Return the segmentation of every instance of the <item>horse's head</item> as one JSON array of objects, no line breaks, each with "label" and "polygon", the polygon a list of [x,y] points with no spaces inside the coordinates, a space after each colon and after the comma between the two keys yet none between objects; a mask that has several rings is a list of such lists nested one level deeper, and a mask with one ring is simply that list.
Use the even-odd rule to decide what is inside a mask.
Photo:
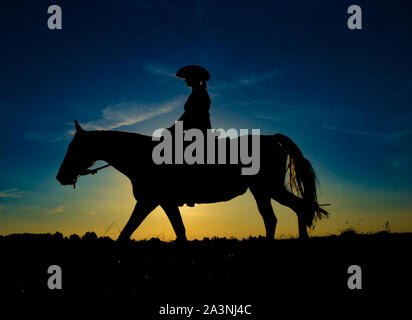
[{"label": "horse's head", "polygon": [[87,142],[87,131],[81,128],[77,121],[75,119],[75,124],[76,132],[72,141],[69,145],[67,152],[58,172],[56,179],[63,185],[72,185],[75,187],[78,177],[84,173],[89,168],[95,163],[95,160],[90,159],[90,143]]}]

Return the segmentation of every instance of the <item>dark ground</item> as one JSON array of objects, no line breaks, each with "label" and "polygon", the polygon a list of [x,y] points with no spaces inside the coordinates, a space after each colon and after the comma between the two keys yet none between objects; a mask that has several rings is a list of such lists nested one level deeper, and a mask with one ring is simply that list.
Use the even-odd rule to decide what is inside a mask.
[{"label": "dark ground", "polygon": [[[268,242],[263,239],[250,238],[246,240],[218,239],[191,241],[184,245],[162,242],[157,239],[135,242],[118,243],[108,238],[95,238],[95,234],[89,234],[81,239],[73,237],[69,240],[60,234],[46,235],[19,234],[0,237],[0,300],[63,301],[100,301],[99,309],[110,307],[104,304],[131,301],[136,309],[136,319],[177,319],[186,317],[158,316],[159,308],[167,304],[179,306],[213,304],[252,304],[253,316],[204,316],[204,319],[268,319],[267,314],[276,314],[276,309],[286,300],[293,305],[289,312],[302,311],[310,312],[319,305],[335,302],[346,311],[353,304],[386,308],[375,304],[376,299],[385,300],[401,297],[410,297],[410,289],[412,284],[410,250],[412,242],[412,233],[397,234],[385,232],[361,235],[348,232],[340,236],[318,237],[304,241],[293,239]],[[62,290],[50,290],[47,286],[47,270],[50,265],[59,265],[62,269]],[[362,269],[362,290],[348,290],[348,267],[353,264],[359,265]]]}]

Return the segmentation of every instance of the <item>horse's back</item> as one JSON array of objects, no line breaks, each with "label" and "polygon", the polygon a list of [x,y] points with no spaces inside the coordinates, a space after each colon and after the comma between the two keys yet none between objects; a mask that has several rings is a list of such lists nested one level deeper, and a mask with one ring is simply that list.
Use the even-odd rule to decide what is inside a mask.
[{"label": "horse's back", "polygon": [[[255,161],[259,161],[260,171],[254,176],[243,175],[242,168],[251,166],[241,162],[245,160],[240,157],[240,148],[244,147],[239,138],[229,139],[218,139],[215,144],[214,163],[207,163],[210,159],[206,144],[203,154],[203,164],[156,164],[152,161],[143,168],[138,168],[134,177],[130,177],[133,185],[134,194],[136,199],[151,199],[161,201],[169,200],[188,201],[199,203],[209,203],[229,200],[246,192],[250,184],[259,181],[268,180],[269,183],[274,177],[274,170],[279,171],[279,158],[280,148],[274,141],[273,136],[261,136],[258,157]],[[253,138],[249,134],[248,141],[248,156],[252,148]],[[223,164],[219,164],[219,153],[225,151]],[[235,149],[237,144],[237,159],[230,159]],[[174,147],[172,159],[176,160]],[[183,153],[189,145],[185,144]],[[225,148],[218,150],[222,144]],[[231,160],[236,164],[230,164]]]}]

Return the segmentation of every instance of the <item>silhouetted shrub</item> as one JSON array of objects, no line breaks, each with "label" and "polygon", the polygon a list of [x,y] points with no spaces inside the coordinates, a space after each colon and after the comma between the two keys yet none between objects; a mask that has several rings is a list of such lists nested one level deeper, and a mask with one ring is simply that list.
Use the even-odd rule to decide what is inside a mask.
[{"label": "silhouetted shrub", "polygon": [[83,235],[82,240],[97,240],[97,236],[95,232],[87,232]]},{"label": "silhouetted shrub", "polygon": [[55,240],[62,240],[64,239],[63,234],[59,232],[55,232],[52,236],[52,239]]},{"label": "silhouetted shrub", "polygon": [[111,237],[105,236],[104,237],[100,237],[97,239],[101,242],[113,242],[113,239],[109,238]]},{"label": "silhouetted shrub", "polygon": [[70,234],[69,240],[74,241],[79,241],[80,239],[80,237],[76,234],[72,234],[71,236]]},{"label": "silhouetted shrub", "polygon": [[356,231],[353,227],[348,227],[348,228],[342,231],[340,235],[341,237],[346,238],[354,238],[358,235]]}]

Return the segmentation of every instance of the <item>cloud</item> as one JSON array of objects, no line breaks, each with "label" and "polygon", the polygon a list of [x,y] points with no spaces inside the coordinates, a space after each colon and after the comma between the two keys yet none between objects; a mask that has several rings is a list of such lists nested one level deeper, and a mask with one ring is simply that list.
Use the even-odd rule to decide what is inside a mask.
[{"label": "cloud", "polygon": [[267,73],[252,73],[248,75],[242,79],[239,79],[237,83],[241,85],[242,86],[247,86],[255,84],[261,82],[266,81],[276,76],[284,74],[284,70],[280,69],[279,70],[275,70]]},{"label": "cloud", "polygon": [[261,82],[267,81],[281,75],[285,74],[290,69],[282,67],[266,72],[259,72],[261,73],[252,72],[241,75],[235,80],[230,82],[228,81],[217,82],[209,87],[216,89],[235,89],[243,87],[252,86]]},{"label": "cloud", "polygon": [[[292,68],[279,67],[281,68],[273,69],[267,72],[253,72],[245,73],[239,76],[236,80],[232,81],[221,81],[215,82],[208,87],[216,89],[233,89],[248,86],[252,86],[258,83],[266,81],[271,79],[277,76],[284,74]],[[145,62],[140,65],[146,73],[153,75],[172,78],[176,78],[176,70],[172,70],[171,68],[158,63],[150,62]]]},{"label": "cloud", "polygon": [[[125,102],[104,108],[100,119],[80,124],[85,130],[109,130],[132,125],[136,123],[144,121],[160,115],[168,113],[183,105],[186,98],[182,95],[168,101],[159,103]],[[24,134],[22,138],[38,142],[56,142],[64,140],[70,140],[73,136],[76,130],[70,129],[63,134],[41,133],[31,132]],[[72,122],[69,122],[70,126],[74,126]],[[0,197],[7,197],[5,196],[0,193]]]},{"label": "cloud", "polygon": [[0,191],[0,198],[19,198],[23,196],[26,192],[25,191],[21,191],[17,188],[11,188],[13,189],[3,190],[5,191]]},{"label": "cloud", "polygon": [[302,125],[316,127],[339,132],[346,134],[355,135],[360,135],[379,138],[391,139],[395,139],[404,137],[412,135],[412,129],[401,130],[388,133],[370,132],[372,131],[357,130],[342,128],[334,126],[317,124],[288,118],[277,117],[258,115],[255,116],[261,119],[281,122]]},{"label": "cloud", "polygon": [[256,117],[260,119],[273,121],[285,123],[295,124],[307,126],[321,127],[321,126],[316,124],[304,121],[301,121],[297,119],[288,118],[282,117],[278,117],[262,115],[255,115]]},{"label": "cloud", "polygon": [[141,64],[141,66],[145,72],[152,75],[169,77],[174,78],[176,77],[176,70],[172,70],[172,69],[160,64],[154,63],[146,62]]},{"label": "cloud", "polygon": [[239,105],[244,106],[248,106],[265,105],[272,105],[274,104],[273,101],[257,100],[251,100],[249,101],[245,101],[239,102]]},{"label": "cloud", "polygon": [[4,206],[0,205],[0,213],[4,208]]},{"label": "cloud", "polygon": [[52,209],[48,211],[47,210],[47,214],[55,214],[64,212],[64,207],[65,206],[61,205],[56,208]]},{"label": "cloud", "polygon": [[120,103],[106,108],[102,111],[102,115],[100,119],[81,124],[84,129],[93,130],[107,130],[119,128],[124,126],[128,126],[147,120],[156,116],[171,112],[172,111],[184,103],[184,96],[179,96],[167,102],[151,104],[131,102],[127,103]]},{"label": "cloud", "polygon": [[412,129],[411,129],[396,131],[389,133],[380,133],[367,131],[357,130],[346,129],[327,125],[322,125],[321,127],[325,129],[342,132],[348,134],[361,135],[375,137],[391,139],[401,138],[407,136],[412,135]]}]

